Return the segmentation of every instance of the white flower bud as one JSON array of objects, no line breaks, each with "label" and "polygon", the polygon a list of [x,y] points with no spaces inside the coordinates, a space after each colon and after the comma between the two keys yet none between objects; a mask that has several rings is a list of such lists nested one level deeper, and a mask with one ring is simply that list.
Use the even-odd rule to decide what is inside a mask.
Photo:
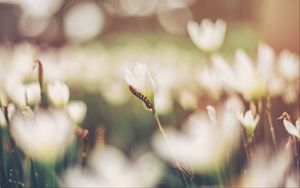
[{"label": "white flower bud", "polygon": [[64,107],[68,104],[69,100],[70,94],[68,86],[64,83],[60,82],[55,82],[53,83],[48,85],[47,91],[48,95],[49,98],[52,104],[56,107]]},{"label": "white flower bud", "polygon": [[68,105],[67,107],[67,111],[72,121],[76,124],[81,124],[83,120],[85,117],[87,110],[86,104],[84,102],[80,101],[71,101]]},{"label": "white flower bud", "polygon": [[247,136],[248,141],[250,142],[252,141],[252,137],[254,133],[256,127],[259,121],[259,116],[258,114],[255,118],[251,110],[248,110],[245,114],[244,116],[243,113],[237,114],[237,116],[240,122],[241,122],[245,129]]},{"label": "white flower bud", "polygon": [[41,91],[39,83],[32,83],[30,84],[29,84],[25,86],[25,90],[26,96],[27,104],[31,106],[31,105],[35,105],[38,104],[41,100]]}]

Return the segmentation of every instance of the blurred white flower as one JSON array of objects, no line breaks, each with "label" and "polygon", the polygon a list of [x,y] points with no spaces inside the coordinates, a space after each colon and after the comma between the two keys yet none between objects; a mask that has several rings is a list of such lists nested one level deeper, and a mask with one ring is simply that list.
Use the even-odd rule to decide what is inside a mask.
[{"label": "blurred white flower", "polygon": [[101,91],[101,93],[104,99],[110,104],[114,106],[120,106],[124,104],[129,101],[130,96],[129,94],[127,85],[126,85],[122,82],[118,80],[114,80],[114,78],[111,82],[110,80],[109,83],[104,84],[103,88]]},{"label": "blurred white flower", "polygon": [[166,89],[160,89],[162,90],[158,90],[155,94],[155,107],[158,114],[167,114],[171,112],[173,108],[173,100],[171,92]]},{"label": "blurred white flower", "polygon": [[293,84],[289,83],[285,83],[284,92],[282,97],[283,101],[287,104],[291,104],[297,102],[297,100],[299,97],[299,81],[297,84],[297,82]]},{"label": "blurred white flower", "polygon": [[216,71],[214,70],[216,69],[201,67],[200,71],[198,73],[197,71],[196,79],[200,86],[205,92],[206,90],[207,96],[217,100],[220,96],[222,91],[222,85],[221,81],[220,81]]},{"label": "blurred white flower", "polygon": [[295,79],[299,78],[299,56],[290,52],[287,50],[283,50],[280,54],[278,60],[278,65],[279,70],[278,70],[280,73],[286,80],[291,81],[295,80]]},{"label": "blurred white flower", "polygon": [[300,187],[300,183],[298,175],[298,172],[296,171],[294,171],[293,174],[289,174],[285,181],[285,188],[296,187]]},{"label": "blurred white flower", "polygon": [[[212,107],[208,107],[209,116],[204,114],[201,112],[196,112],[189,117],[188,120],[183,128],[182,132],[171,128],[166,129],[166,135],[167,133],[171,145],[177,149],[173,152],[180,162],[188,169],[191,167],[197,172],[207,173],[214,172],[217,168],[225,164],[228,158],[236,147],[239,141],[239,127],[238,122],[233,113],[230,112],[224,109],[219,113],[220,117],[219,119],[216,115],[216,110]],[[152,143],[156,152],[164,159],[171,162],[174,162],[172,157],[162,136],[158,133],[153,136]]]},{"label": "blurred white flower", "polygon": [[256,152],[252,155],[254,156],[250,163],[247,170],[246,170],[244,175],[241,179],[239,187],[281,187],[285,176],[289,169],[291,163],[292,157],[292,151],[288,149],[286,150],[282,150],[275,156],[268,151],[268,148],[257,148]]},{"label": "blurred white flower", "polygon": [[274,63],[275,61],[275,55],[274,51],[271,46],[263,42],[259,42],[258,46],[257,59],[257,69],[260,75],[268,82],[269,82],[273,73],[275,65]]},{"label": "blurred white flower", "polygon": [[13,51],[11,63],[12,67],[11,67],[10,71],[15,72],[19,76],[22,78],[30,78],[34,75],[33,74],[32,66],[37,56],[37,47],[29,43],[24,43],[15,47],[15,50]]},{"label": "blurred white flower", "polygon": [[87,109],[87,107],[85,103],[81,101],[72,101],[68,104],[67,109],[68,115],[69,115],[71,120],[77,125],[81,124],[84,119],[86,115]]},{"label": "blurred white flower", "polygon": [[136,161],[130,161],[126,158],[122,152],[112,146],[108,146],[103,150],[100,151],[96,150],[93,154],[90,161],[90,165],[93,169],[92,168],[93,172],[86,171],[79,168],[74,168],[69,170],[66,174],[64,179],[67,186],[94,187],[104,186],[107,187],[117,187],[121,186],[132,187],[153,187],[157,184],[163,173],[163,167],[160,161],[150,153],[147,153],[138,158]]},{"label": "blurred white flower", "polygon": [[70,96],[70,92],[68,87],[65,83],[61,82],[56,82],[49,84],[47,88],[47,93],[50,100],[52,104],[56,107],[64,107],[68,104]]},{"label": "blurred white flower", "polygon": [[91,1],[87,1],[75,5],[70,8],[66,13],[64,19],[64,29],[68,37],[69,38],[76,41],[83,41],[91,39],[97,36],[102,30],[104,26],[104,22],[105,20],[103,12],[99,6]]},{"label": "blurred white flower", "polygon": [[26,100],[28,105],[34,105],[38,104],[41,100],[41,91],[40,86],[38,82],[34,82],[36,83],[31,83],[27,85],[25,85],[25,94]]},{"label": "blurred white flower", "polygon": [[256,69],[253,63],[247,54],[242,50],[240,49],[235,52],[235,63],[233,67],[230,67],[229,65],[221,55],[213,55],[212,60],[214,65],[216,69],[219,73],[220,78],[226,85],[235,90],[243,94],[244,98],[249,101],[261,99],[260,98],[264,95],[266,82],[262,75]]},{"label": "blurred white flower", "polygon": [[300,118],[298,118],[294,126],[290,121],[289,121],[285,118],[284,117],[283,122],[284,126],[288,133],[292,136],[294,136],[298,138],[299,140],[300,138]]},{"label": "blurred white flower", "polygon": [[281,76],[277,74],[273,74],[271,77],[267,86],[269,94],[272,96],[279,96],[283,94],[286,88],[286,84],[284,80]]},{"label": "blurred white flower", "polygon": [[203,19],[200,25],[194,21],[189,21],[187,25],[188,32],[191,39],[197,47],[206,52],[210,52],[217,51],[221,46],[223,42],[225,34],[226,28],[226,23],[222,20],[218,19],[215,23],[208,19]]},{"label": "blurred white flower", "polygon": [[242,112],[239,114],[237,114],[237,117],[242,124],[246,132],[248,141],[251,141],[256,127],[259,121],[259,115],[255,115],[257,116],[255,118],[251,110],[248,110],[245,114],[244,116]]},{"label": "blurred white flower", "polygon": [[184,90],[179,93],[179,103],[185,111],[186,110],[193,110],[197,109],[198,106],[197,95],[191,91],[185,90]]},{"label": "blurred white flower", "polygon": [[67,145],[72,137],[73,131],[71,123],[64,112],[56,111],[39,111],[33,116],[24,116],[20,114],[15,115],[12,120],[12,125],[11,129],[13,137],[16,143],[24,152],[28,156],[34,159],[44,163],[51,163],[55,161],[58,157],[62,155]]},{"label": "blurred white flower", "polygon": [[25,13],[29,14],[33,16],[40,17],[49,17],[57,11],[60,7],[63,2],[62,0],[46,0],[42,1],[36,0],[19,0],[19,2],[25,12]]},{"label": "blurred white flower", "polygon": [[[125,71],[125,78],[130,87],[131,87],[149,100],[149,101],[153,106],[154,100],[154,95],[155,89],[156,87],[153,79],[146,65],[144,64],[136,63],[135,67],[134,68],[134,72],[132,72],[127,69]],[[147,105],[145,101],[143,100],[146,106]],[[135,95],[138,97],[136,94]],[[139,98],[142,100],[140,97]]]}]

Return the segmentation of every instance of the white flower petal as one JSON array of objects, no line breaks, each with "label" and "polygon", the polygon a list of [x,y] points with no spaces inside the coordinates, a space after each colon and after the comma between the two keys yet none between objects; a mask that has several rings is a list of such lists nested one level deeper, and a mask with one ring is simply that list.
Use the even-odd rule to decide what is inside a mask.
[{"label": "white flower petal", "polygon": [[299,132],[295,126],[290,122],[288,120],[284,119],[284,121],[283,119],[284,125],[287,131],[290,135],[295,136],[299,138]]},{"label": "white flower petal", "polygon": [[297,129],[298,129],[298,132],[300,132],[300,118],[298,118],[295,124]]},{"label": "white flower petal", "polygon": [[258,72],[266,79],[269,80],[271,76],[273,69],[274,65],[274,61],[275,55],[273,49],[267,44],[263,42],[260,42],[258,46],[258,50],[257,65]]},{"label": "white flower petal", "polygon": [[207,107],[208,114],[211,122],[215,125],[217,125],[216,111],[215,110],[212,106],[207,106],[206,109]]},{"label": "white flower petal", "polygon": [[127,69],[125,71],[125,79],[128,84],[134,86],[132,85],[136,85],[136,79],[133,73],[131,72]]},{"label": "white flower petal", "polygon": [[212,57],[212,61],[216,70],[217,71],[220,78],[222,82],[223,82],[233,89],[236,89],[237,85],[237,78],[236,80],[235,75],[233,72],[231,68],[222,56],[218,54],[214,54]]}]

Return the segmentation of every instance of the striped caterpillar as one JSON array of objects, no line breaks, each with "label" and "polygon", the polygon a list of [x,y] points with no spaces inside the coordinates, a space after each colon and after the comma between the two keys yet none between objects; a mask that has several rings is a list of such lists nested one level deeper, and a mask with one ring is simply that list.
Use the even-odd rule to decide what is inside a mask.
[{"label": "striped caterpillar", "polygon": [[137,97],[144,102],[145,105],[147,109],[151,109],[149,110],[153,109],[153,105],[148,98],[134,88],[133,86],[129,85],[129,90]]}]

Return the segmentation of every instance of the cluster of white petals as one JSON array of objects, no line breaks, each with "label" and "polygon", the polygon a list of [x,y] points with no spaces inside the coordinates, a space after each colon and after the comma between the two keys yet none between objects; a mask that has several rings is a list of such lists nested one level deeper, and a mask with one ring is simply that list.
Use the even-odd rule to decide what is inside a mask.
[{"label": "cluster of white petals", "polygon": [[226,24],[223,20],[219,19],[214,23],[211,20],[207,19],[203,19],[200,25],[197,22],[193,21],[189,21],[187,25],[189,35],[191,39],[198,48],[206,52],[210,52],[217,51],[221,46],[223,42],[225,34],[226,28]]},{"label": "cluster of white petals", "polygon": [[79,167],[70,169],[65,175],[64,181],[65,181],[67,186],[92,187],[103,187],[101,186],[110,187],[152,187],[156,185],[161,177],[163,173],[163,165],[154,155],[150,153],[146,153],[141,156],[136,160],[133,161],[128,159],[120,150],[112,146],[108,146],[101,150],[95,150],[91,157],[90,164],[93,170],[83,170]]},{"label": "cluster of white petals", "polygon": [[74,133],[71,123],[66,113],[62,111],[39,111],[34,114],[25,116],[25,117],[21,114],[16,114],[12,119],[12,133],[15,141],[18,146],[23,150],[25,154],[34,159],[43,162],[51,162],[55,161],[58,157],[62,156],[66,148],[70,142]]}]

